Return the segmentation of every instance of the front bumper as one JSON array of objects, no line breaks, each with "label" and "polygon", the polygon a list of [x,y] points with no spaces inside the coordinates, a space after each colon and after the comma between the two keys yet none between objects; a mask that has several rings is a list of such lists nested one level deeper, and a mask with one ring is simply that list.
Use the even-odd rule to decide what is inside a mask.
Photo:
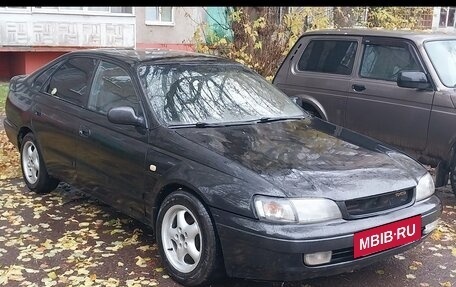
[{"label": "front bumper", "polygon": [[[420,243],[427,235],[422,234],[421,239],[412,243],[356,259],[353,258],[353,233],[421,214],[423,227],[439,218],[442,210],[442,205],[437,196],[433,195],[429,198],[412,206],[377,216],[354,220],[340,220],[324,223],[308,225],[286,224],[275,224],[244,217],[214,208],[211,210],[215,221],[223,252],[227,276],[261,280],[282,281],[294,281],[308,278],[333,275],[358,269],[387,257],[404,251]],[[304,264],[302,257],[306,254],[333,250],[333,260],[328,264],[317,266],[308,266]]]}]

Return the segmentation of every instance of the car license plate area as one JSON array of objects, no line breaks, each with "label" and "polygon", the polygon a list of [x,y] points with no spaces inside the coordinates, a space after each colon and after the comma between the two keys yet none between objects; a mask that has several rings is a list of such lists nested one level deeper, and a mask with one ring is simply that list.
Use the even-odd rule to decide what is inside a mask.
[{"label": "car license plate area", "polygon": [[416,241],[421,238],[421,214],[410,218],[387,224],[366,230],[354,234],[354,258],[357,258],[389,249]]}]

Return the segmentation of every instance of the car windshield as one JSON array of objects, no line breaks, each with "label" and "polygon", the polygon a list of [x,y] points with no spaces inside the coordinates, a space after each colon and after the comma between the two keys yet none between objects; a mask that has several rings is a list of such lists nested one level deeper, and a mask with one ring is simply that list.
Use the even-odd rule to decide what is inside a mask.
[{"label": "car windshield", "polygon": [[300,117],[304,116],[304,112],[284,94],[269,83],[264,78],[237,64],[204,63],[198,62],[198,64],[187,63],[181,64],[146,64],[139,67],[138,73],[146,95],[155,113],[166,125],[183,125],[235,123],[265,119]]},{"label": "car windshield", "polygon": [[424,44],[426,51],[441,81],[445,86],[450,87],[456,87],[456,39],[454,40],[447,40],[429,41]]}]

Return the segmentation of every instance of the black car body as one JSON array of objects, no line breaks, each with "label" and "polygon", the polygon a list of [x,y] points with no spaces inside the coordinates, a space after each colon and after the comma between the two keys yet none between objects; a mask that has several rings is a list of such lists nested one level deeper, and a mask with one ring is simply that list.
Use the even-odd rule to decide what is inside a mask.
[{"label": "black car body", "polygon": [[[271,280],[294,280],[349,271],[407,249],[418,243],[434,229],[442,208],[433,188],[421,184],[423,177],[429,182],[430,175],[420,164],[401,153],[386,147],[379,142],[349,130],[307,115],[286,97],[259,76],[240,65],[221,58],[197,54],[154,50],[148,51],[100,49],[68,53],[28,76],[17,76],[11,79],[4,124],[8,137],[21,151],[24,178],[29,188],[41,192],[50,191],[59,180],[66,181],[154,228],[164,263],[175,280],[188,285],[198,285],[208,282],[226,271],[227,276]],[[201,105],[194,109],[168,110],[168,104],[181,108],[180,98],[168,97],[170,92],[199,91],[201,98],[204,84],[216,86],[220,83],[216,76],[202,80],[189,72],[204,69],[204,75],[218,75],[219,71],[247,75],[239,83],[259,83],[258,91],[277,95],[270,110],[281,104],[299,115],[285,117],[262,117],[254,120],[215,122],[163,122],[164,118],[190,116],[196,111],[210,109]],[[354,235],[359,232],[409,218],[418,218],[420,229],[412,241],[354,259]],[[105,90],[129,96],[101,104],[91,96]],[[325,208],[311,214],[307,222],[298,206],[310,206],[314,203]],[[153,82],[157,74],[183,70],[187,77],[162,77],[160,82]],[[224,88],[236,91],[251,87],[235,87],[236,81]],[[197,247],[179,254],[183,244]],[[222,88],[220,94],[211,104],[223,103]],[[159,102],[154,94],[166,94],[166,101]],[[187,96],[186,101],[193,104],[198,100]],[[169,231],[171,240],[164,234]]]}]

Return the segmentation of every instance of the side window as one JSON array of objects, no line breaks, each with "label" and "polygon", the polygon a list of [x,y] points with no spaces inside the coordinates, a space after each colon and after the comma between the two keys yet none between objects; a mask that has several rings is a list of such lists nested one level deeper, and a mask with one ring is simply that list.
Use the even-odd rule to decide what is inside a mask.
[{"label": "side window", "polygon": [[41,89],[45,84],[49,78],[51,74],[55,71],[61,62],[58,63],[48,68],[34,79],[33,86],[36,90],[41,90]]},{"label": "side window", "polygon": [[392,81],[396,81],[398,73],[403,70],[423,71],[414,55],[410,50],[408,45],[401,46],[370,44],[365,44],[362,62],[360,72],[360,77]]},{"label": "side window", "polygon": [[110,109],[115,107],[128,106],[133,108],[138,116],[142,116],[143,114],[138,97],[135,92],[131,78],[127,72],[118,66],[111,63],[102,61],[97,70],[90,94],[88,105],[89,109],[106,115]]},{"label": "side window", "polygon": [[67,61],[61,66],[57,70],[51,77],[48,85],[45,90],[49,94],[65,100],[80,106],[84,106],[88,95],[89,84],[95,68],[97,60],[89,58],[78,57],[76,58],[72,58]]},{"label": "side window", "polygon": [[307,71],[336,74],[347,75],[351,74],[355,58],[357,46],[357,42],[353,41],[325,40],[312,40],[305,49],[298,63],[298,69],[301,71]]}]

